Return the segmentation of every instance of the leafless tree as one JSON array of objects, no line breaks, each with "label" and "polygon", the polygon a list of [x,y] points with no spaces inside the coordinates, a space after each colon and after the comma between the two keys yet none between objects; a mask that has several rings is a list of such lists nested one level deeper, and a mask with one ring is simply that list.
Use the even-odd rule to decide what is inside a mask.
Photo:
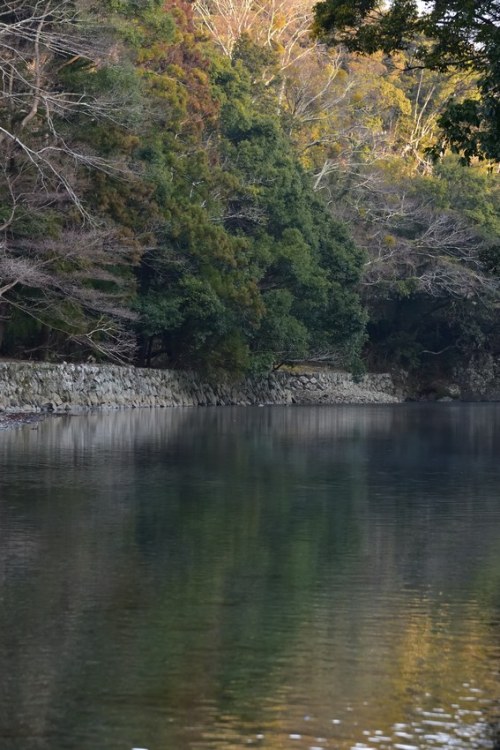
[{"label": "leafless tree", "polygon": [[[0,7],[0,314],[4,320],[15,309],[62,333],[68,339],[117,359],[129,357],[134,345],[126,321],[130,316],[119,299],[123,297],[117,277],[113,272],[130,250],[114,231],[91,213],[84,199],[88,174],[97,170],[118,175],[123,168],[96,155],[89,146],[76,142],[67,124],[77,118],[116,121],[117,115],[112,98],[73,91],[64,86],[61,76],[69,66],[78,64],[91,71],[116,61],[117,49],[85,15],[84,2],[65,0],[5,0]],[[97,290],[105,286],[113,291],[105,293]],[[58,216],[49,230],[50,218]]]},{"label": "leafless tree", "polygon": [[486,241],[474,225],[451,210],[442,210],[435,208],[429,198],[405,191],[403,184],[391,185],[373,181],[364,192],[361,211],[352,223],[358,244],[364,246],[367,254],[363,280],[364,287],[379,289],[383,286],[397,285],[400,281],[409,281],[415,290],[434,298],[460,299],[487,298],[500,301],[500,280],[490,275],[485,268],[482,259],[482,252],[486,246]]},{"label": "leafless tree", "polygon": [[194,8],[201,25],[210,35],[225,55],[232,56],[236,43],[243,35],[247,35],[256,43],[274,50],[278,53],[280,71],[284,71],[299,60],[309,55],[317,45],[312,39],[310,33],[314,0],[195,0]]}]

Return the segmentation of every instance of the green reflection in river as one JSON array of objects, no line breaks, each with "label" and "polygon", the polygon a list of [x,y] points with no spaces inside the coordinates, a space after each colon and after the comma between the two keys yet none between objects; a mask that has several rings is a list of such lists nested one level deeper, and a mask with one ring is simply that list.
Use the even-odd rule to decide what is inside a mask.
[{"label": "green reflection in river", "polygon": [[1,747],[10,750],[43,749],[241,747],[250,742],[263,747],[395,747],[400,743],[423,748],[443,746],[452,739],[471,748],[489,736],[485,721],[493,721],[499,688],[500,474],[500,411],[496,408],[363,408],[323,409],[229,409],[132,412],[55,420],[38,427],[1,435],[0,588]]}]

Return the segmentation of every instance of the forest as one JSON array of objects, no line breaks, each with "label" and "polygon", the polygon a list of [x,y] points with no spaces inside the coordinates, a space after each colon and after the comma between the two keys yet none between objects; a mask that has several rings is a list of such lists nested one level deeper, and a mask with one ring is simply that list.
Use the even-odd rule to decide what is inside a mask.
[{"label": "forest", "polygon": [[500,0],[434,2],[352,0],[217,0],[4,0],[0,9],[0,357],[60,361],[102,361],[199,370],[222,378],[265,372],[286,364],[311,363],[351,369],[427,371],[445,375],[479,357],[500,354]]}]

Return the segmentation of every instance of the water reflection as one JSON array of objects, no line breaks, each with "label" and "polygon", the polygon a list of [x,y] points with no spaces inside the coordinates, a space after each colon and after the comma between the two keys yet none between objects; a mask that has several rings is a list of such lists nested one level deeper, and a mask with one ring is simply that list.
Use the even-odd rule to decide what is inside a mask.
[{"label": "water reflection", "polygon": [[231,409],[136,411],[63,418],[0,435],[0,746],[2,750],[120,748],[238,748],[251,743],[266,748],[316,748],[491,747],[490,732],[500,698],[500,500],[500,409],[492,405],[409,407]]}]

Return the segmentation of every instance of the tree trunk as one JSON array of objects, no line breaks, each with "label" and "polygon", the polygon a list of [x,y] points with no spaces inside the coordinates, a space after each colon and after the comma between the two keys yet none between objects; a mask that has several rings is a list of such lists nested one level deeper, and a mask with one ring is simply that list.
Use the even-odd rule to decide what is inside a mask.
[{"label": "tree trunk", "polygon": [[7,317],[8,305],[4,302],[0,302],[0,356],[2,353],[2,347],[7,325]]}]

